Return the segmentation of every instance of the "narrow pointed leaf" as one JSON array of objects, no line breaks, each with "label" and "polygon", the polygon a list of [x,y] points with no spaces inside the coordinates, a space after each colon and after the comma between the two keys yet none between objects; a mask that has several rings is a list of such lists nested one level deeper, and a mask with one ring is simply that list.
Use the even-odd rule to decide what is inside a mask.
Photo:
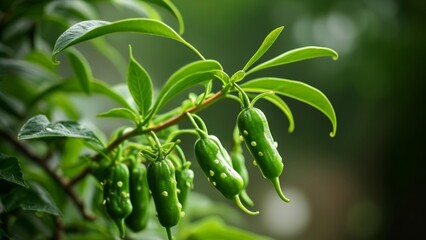
[{"label": "narrow pointed leaf", "polygon": [[288,118],[289,124],[288,130],[290,133],[294,131],[295,125],[293,115],[291,110],[287,104],[283,99],[278,96],[274,95],[267,95],[262,98],[264,98],[278,107],[286,116]]},{"label": "narrow pointed leaf", "polygon": [[118,93],[120,92],[115,91],[115,89],[104,83],[100,81],[94,81],[93,84],[93,91],[99,94],[106,96],[122,105],[124,107],[129,108],[127,109],[132,109],[132,107],[129,103],[124,97]]},{"label": "narrow pointed leaf", "polygon": [[280,27],[278,28],[277,28],[268,34],[259,48],[256,52],[250,59],[246,64],[243,69],[243,71],[247,71],[259,58],[263,56],[266,51],[271,47],[280,34],[284,28],[285,27]]},{"label": "narrow pointed leaf", "polygon": [[28,186],[23,177],[23,174],[17,158],[0,153],[0,179],[3,180],[19,185],[23,187],[28,188]]},{"label": "narrow pointed leaf", "polygon": [[189,64],[183,67],[177,71],[170,77],[162,88],[158,96],[151,115],[156,113],[157,111],[174,97],[178,94],[187,89],[198,84],[204,83],[208,81],[213,79],[215,75],[218,71],[222,71],[222,67],[217,61],[211,60],[207,60],[203,61],[197,61]]},{"label": "narrow pointed leaf", "polygon": [[88,95],[92,92],[91,83],[92,79],[93,79],[91,70],[89,65],[86,59],[78,50],[74,49],[68,51],[68,57],[71,65],[75,74],[75,75],[79,81],[82,88]]},{"label": "narrow pointed leaf", "polygon": [[121,32],[133,32],[138,33],[158,36],[172,39],[182,43],[192,50],[203,59],[203,56],[191,45],[187,42],[177,33],[171,28],[165,24],[157,20],[142,18],[131,18],[113,22],[94,20],[80,22],[72,26],[59,36],[52,52],[52,60],[55,61],[57,54],[69,47],[78,43],[109,34]]},{"label": "narrow pointed leaf", "polygon": [[172,14],[173,14],[177,21],[178,21],[179,27],[179,34],[181,34],[181,36],[184,32],[184,22],[180,12],[176,6],[169,0],[145,0],[143,1],[148,2],[156,4],[160,6],[168,11]]},{"label": "narrow pointed leaf", "polygon": [[244,90],[250,92],[258,92],[273,91],[278,94],[289,97],[308,104],[322,112],[330,121],[332,125],[332,131],[329,135],[333,137],[335,135],[337,127],[337,122],[336,115],[334,109],[332,105],[328,99],[322,92],[315,88],[309,85],[302,82],[297,81],[278,78],[259,78],[247,82],[241,85]]},{"label": "narrow pointed leaf", "polygon": [[128,69],[128,74],[127,78],[128,86],[130,92],[139,109],[142,116],[148,111],[151,105],[152,101],[152,82],[150,77],[146,71],[133,57],[131,47],[130,50],[130,59]]},{"label": "narrow pointed leaf", "polygon": [[247,72],[248,74],[264,69],[273,67],[290,63],[309,59],[321,57],[331,57],[335,60],[337,60],[338,56],[337,52],[329,48],[312,46],[307,46],[309,47],[304,47],[291,50],[284,53],[270,60],[260,64],[256,66]]},{"label": "narrow pointed leaf", "polygon": [[101,146],[102,146],[102,142],[98,138],[91,130],[83,126],[76,122],[70,121],[66,121],[50,122],[45,115],[37,115],[26,122],[21,129],[18,134],[18,140],[33,139],[51,137],[60,137],[79,138],[91,141]]},{"label": "narrow pointed leaf", "polygon": [[132,111],[126,108],[113,108],[106,112],[98,114],[97,117],[107,117],[118,118],[122,118],[130,120],[136,123],[137,123],[138,119],[138,116]]}]

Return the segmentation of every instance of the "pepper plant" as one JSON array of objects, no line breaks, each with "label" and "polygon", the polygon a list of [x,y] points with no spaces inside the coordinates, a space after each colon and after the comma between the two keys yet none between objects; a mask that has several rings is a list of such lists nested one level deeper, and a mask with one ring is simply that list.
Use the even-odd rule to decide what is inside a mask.
[{"label": "pepper plant", "polygon": [[[219,62],[204,55],[183,37],[184,26],[181,14],[170,0],[129,1],[149,15],[142,17],[112,21],[96,20],[96,1],[42,1],[35,3],[28,1],[18,4],[6,1],[2,4],[6,12],[0,24],[15,35],[18,42],[5,33],[1,35],[3,41],[0,63],[2,69],[0,94],[2,117],[0,135],[2,139],[0,160],[0,237],[22,239],[35,235],[42,238],[50,237],[58,239],[63,237],[101,239],[106,237],[137,238],[157,235],[180,239],[191,239],[198,236],[226,238],[217,235],[214,225],[226,232],[229,239],[258,239],[262,237],[244,230],[236,230],[204,215],[202,220],[191,221],[191,198],[200,196],[195,194],[194,174],[203,174],[224,197],[233,201],[247,215],[261,214],[262,209],[254,209],[254,204],[246,190],[249,178],[243,152],[242,141],[265,179],[271,181],[283,203],[291,201],[285,195],[285,184],[280,183],[284,166],[279,145],[273,138],[265,114],[253,105],[261,98],[278,107],[289,120],[288,132],[294,131],[294,118],[285,99],[290,98],[306,103],[323,113],[331,122],[331,136],[335,136],[337,124],[336,116],[332,105],[324,93],[310,85],[278,76],[252,77],[254,73],[270,68],[304,60],[321,57],[338,58],[337,53],[332,49],[314,46],[302,47],[285,52],[271,59],[261,61],[262,57],[275,42],[284,28],[280,27],[272,30],[240,70],[234,73],[227,73]],[[136,59],[131,46],[129,47],[125,81],[117,86],[111,86],[100,79],[95,79],[85,52],[75,47],[83,42],[94,44],[108,59],[117,56],[116,50],[110,47],[103,37],[114,33],[123,35],[131,33],[144,34],[179,42],[198,58],[178,68],[162,86],[158,86],[149,73]],[[117,103],[107,111],[93,110],[93,115],[102,118],[119,118],[129,120],[132,124],[119,127],[108,136],[78,121],[78,107],[69,100],[69,95],[84,93],[90,96],[101,95]],[[228,135],[235,141],[232,149],[222,144],[197,113],[219,101],[228,101],[241,106],[241,111],[235,121],[235,132]],[[61,31],[52,45],[44,38],[39,27],[53,23],[60,26]],[[174,29],[158,18],[159,14],[154,6],[164,8],[176,17],[178,29]],[[58,70],[58,55],[64,55],[73,73],[71,78],[63,77]],[[180,146],[183,133],[194,135],[194,153],[184,152]],[[30,20],[33,33],[12,32],[14,24]],[[190,93],[187,99],[179,103],[174,100],[197,86],[203,86],[203,90]],[[16,44],[26,44],[32,42],[25,53],[12,52]],[[55,119],[57,108],[67,113],[61,119]],[[197,163],[204,172],[194,172],[190,167]],[[38,225],[20,232],[27,222]],[[186,121],[191,123],[189,128],[181,128],[180,123]],[[112,4],[121,4],[116,1],[103,1]],[[41,167],[35,171],[31,163]],[[251,177],[249,181],[264,181]],[[55,191],[65,193],[55,197]],[[23,7],[33,6],[32,12]],[[196,155],[196,161],[187,158]],[[154,85],[159,91],[154,95]],[[80,216],[73,216],[76,209]]]}]

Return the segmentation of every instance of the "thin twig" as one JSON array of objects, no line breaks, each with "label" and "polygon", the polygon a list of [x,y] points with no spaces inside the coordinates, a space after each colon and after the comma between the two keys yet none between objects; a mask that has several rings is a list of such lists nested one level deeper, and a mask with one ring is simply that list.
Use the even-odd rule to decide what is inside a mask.
[{"label": "thin twig", "polygon": [[[225,90],[219,91],[210,97],[204,100],[202,104],[194,106],[162,123],[152,127],[145,129],[142,132],[140,129],[136,128],[122,135],[116,139],[107,146],[103,152],[105,154],[107,154],[113,150],[124,141],[131,138],[141,134],[153,131],[153,132],[157,132],[173,125],[180,121],[185,117],[186,117],[187,113],[192,113],[200,110],[206,107],[219,99],[225,95],[226,88]],[[74,185],[87,176],[92,171],[91,167],[87,167],[78,175],[69,181],[68,188]],[[90,158],[94,161],[97,161],[101,158],[102,154],[97,154]]]},{"label": "thin twig", "polygon": [[31,160],[36,163],[45,170],[52,179],[64,189],[66,193],[74,203],[78,209],[83,218],[90,220],[94,220],[96,217],[91,214],[86,212],[84,204],[81,199],[78,198],[76,193],[73,188],[67,187],[69,184],[68,180],[64,178],[48,166],[45,160],[34,153],[23,144],[19,142],[13,137],[8,133],[0,129],[0,137],[4,138],[10,143],[17,149]]}]

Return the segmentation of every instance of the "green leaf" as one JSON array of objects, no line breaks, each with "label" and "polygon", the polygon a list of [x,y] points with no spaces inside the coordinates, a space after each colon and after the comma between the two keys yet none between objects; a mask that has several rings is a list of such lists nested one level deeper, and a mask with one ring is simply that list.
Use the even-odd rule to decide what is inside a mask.
[{"label": "green leaf", "polygon": [[271,47],[280,34],[284,28],[285,27],[280,27],[278,28],[277,28],[268,34],[259,48],[256,52],[250,59],[246,64],[243,69],[243,71],[247,71],[247,69],[251,67],[259,58],[263,56],[266,51]]},{"label": "green leaf", "polygon": [[153,111],[151,112],[151,116],[157,112],[157,111],[174,97],[178,94],[187,89],[195,85],[203,83],[212,80],[218,71],[222,71],[222,67],[217,61],[213,60],[201,60],[186,65],[178,70],[170,77],[162,88],[153,107]]},{"label": "green leaf", "polygon": [[283,99],[278,96],[274,95],[265,95],[263,98],[267,100],[277,106],[286,116],[288,118],[289,124],[288,130],[290,133],[294,131],[295,124],[294,121],[293,115],[291,110],[287,104]]},{"label": "green leaf", "polygon": [[328,56],[333,58],[333,60],[337,60],[338,56],[337,52],[329,48],[320,47],[312,46],[307,46],[309,47],[304,47],[291,50],[284,53],[270,60],[260,64],[248,71],[247,74],[248,74],[264,69],[290,63],[309,59]]},{"label": "green leaf", "polygon": [[136,123],[138,123],[138,116],[132,111],[126,108],[113,108],[106,112],[98,114],[97,117],[106,117],[121,118],[128,119]]},{"label": "green leaf", "polygon": [[144,0],[142,1],[153,3],[158,5],[162,7],[174,15],[174,16],[178,22],[179,26],[179,34],[181,34],[181,36],[184,32],[184,22],[180,12],[176,6],[169,0]]},{"label": "green leaf", "polygon": [[252,240],[268,240],[272,238],[264,236],[258,235],[254,233],[235,227],[231,226],[227,223],[226,223],[221,219],[217,217],[207,217],[188,227],[182,230],[179,239],[210,239],[233,240],[237,239]]},{"label": "green leaf", "polygon": [[328,99],[322,92],[315,88],[309,85],[302,82],[278,78],[258,78],[245,83],[240,86],[244,91],[253,92],[260,92],[273,91],[278,94],[289,97],[308,104],[312,106],[322,112],[330,121],[332,125],[332,131],[330,134],[331,137],[335,136],[337,128],[337,124],[336,115],[334,109],[332,105]]},{"label": "green leaf", "polygon": [[7,195],[6,195],[2,201],[5,207],[8,212],[12,211],[17,208],[20,208],[24,210],[42,212],[50,214],[57,216],[62,216],[62,214],[52,199],[50,195],[44,188],[39,185],[35,183],[31,183],[29,189],[20,187],[14,189]]},{"label": "green leaf", "polygon": [[22,171],[17,158],[0,153],[0,179],[19,185],[23,187],[28,188],[28,186],[25,181],[23,177]]},{"label": "green leaf", "polygon": [[152,82],[150,77],[146,71],[134,58],[132,54],[132,50],[129,45],[129,51],[130,59],[128,69],[128,74],[127,78],[128,86],[130,92],[139,109],[142,116],[144,116],[149,109],[151,105],[152,101]]},{"label": "green leaf", "polygon": [[76,122],[70,121],[66,121],[50,122],[45,115],[37,115],[26,122],[23,126],[18,134],[18,139],[20,140],[41,138],[52,137],[60,137],[79,138],[91,141],[102,146],[103,146],[102,142],[98,138],[91,130],[83,126]]},{"label": "green leaf", "polygon": [[133,18],[131,19],[126,19],[114,22],[101,21],[97,20],[92,20],[80,22],[72,26],[59,36],[55,44],[52,54],[52,60],[55,61],[57,54],[69,47],[78,43],[98,37],[113,33],[124,32],[133,32],[163,37],[172,39],[182,43],[192,50],[204,60],[203,56],[191,45],[187,42],[177,33],[171,28],[165,24],[157,20],[142,18]]},{"label": "green leaf", "polygon": [[124,107],[129,108],[127,109],[132,109],[132,107],[126,99],[111,87],[103,82],[99,81],[94,81],[93,84],[93,91],[96,93],[101,94],[108,97],[113,100],[114,100],[120,104]]},{"label": "green leaf", "polygon": [[86,59],[85,58],[78,50],[74,49],[69,49],[68,52],[68,57],[75,74],[78,79],[83,90],[89,95],[92,91],[91,86],[91,82],[93,78],[92,75],[91,69]]}]

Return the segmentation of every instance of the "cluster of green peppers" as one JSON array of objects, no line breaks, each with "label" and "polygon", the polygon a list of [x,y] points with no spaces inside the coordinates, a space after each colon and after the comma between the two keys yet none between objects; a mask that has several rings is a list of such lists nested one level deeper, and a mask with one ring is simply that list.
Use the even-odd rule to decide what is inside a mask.
[{"label": "cluster of green peppers", "polygon": [[120,161],[123,156],[117,157],[113,163],[107,166],[103,166],[104,174],[99,174],[100,170],[96,170],[97,175],[106,178],[102,181],[103,189],[103,203],[108,214],[117,226],[120,232],[121,237],[125,238],[125,228],[126,226],[134,232],[138,232],[146,228],[150,215],[150,207],[151,197],[153,199],[159,222],[167,231],[168,238],[172,240],[171,228],[177,224],[179,220],[184,214],[184,208],[189,192],[193,187],[193,180],[194,176],[193,172],[189,167],[191,163],[186,161],[182,152],[179,159],[174,161],[169,156],[161,154],[155,155],[154,159],[149,155],[145,157],[151,161],[147,168],[134,154],[127,157]]},{"label": "cluster of green peppers", "polygon": [[[187,162],[183,153],[176,143],[166,151],[156,135],[152,133],[154,140],[151,144],[151,151],[142,151],[142,156],[151,162],[147,167],[133,156],[129,156],[126,161],[114,160],[113,164],[106,166],[101,161],[99,165],[101,170],[93,172],[97,178],[106,177],[103,182],[104,194],[104,204],[107,212],[119,228],[122,237],[125,237],[125,225],[133,231],[137,232],[145,229],[149,218],[149,209],[151,198],[153,199],[159,223],[166,228],[168,239],[172,239],[171,228],[176,225],[183,216],[189,192],[193,187],[194,173],[189,167],[191,163]],[[253,159],[253,164],[259,168],[264,178],[270,180],[279,196],[285,203],[290,201],[282,192],[279,179],[284,167],[283,162],[269,128],[267,120],[263,112],[248,102],[248,97],[246,97],[242,110],[237,117],[237,125],[234,132],[234,147],[229,154],[216,136],[208,134],[205,124],[197,115],[187,114],[193,125],[198,136],[194,148],[197,161],[210,183],[225,197],[235,202],[239,208],[250,215],[255,215],[260,212],[248,210],[245,205],[253,206],[253,202],[246,192],[249,178],[241,145],[243,140]],[[123,151],[119,147],[118,155]],[[104,169],[108,171],[100,171]]]}]

